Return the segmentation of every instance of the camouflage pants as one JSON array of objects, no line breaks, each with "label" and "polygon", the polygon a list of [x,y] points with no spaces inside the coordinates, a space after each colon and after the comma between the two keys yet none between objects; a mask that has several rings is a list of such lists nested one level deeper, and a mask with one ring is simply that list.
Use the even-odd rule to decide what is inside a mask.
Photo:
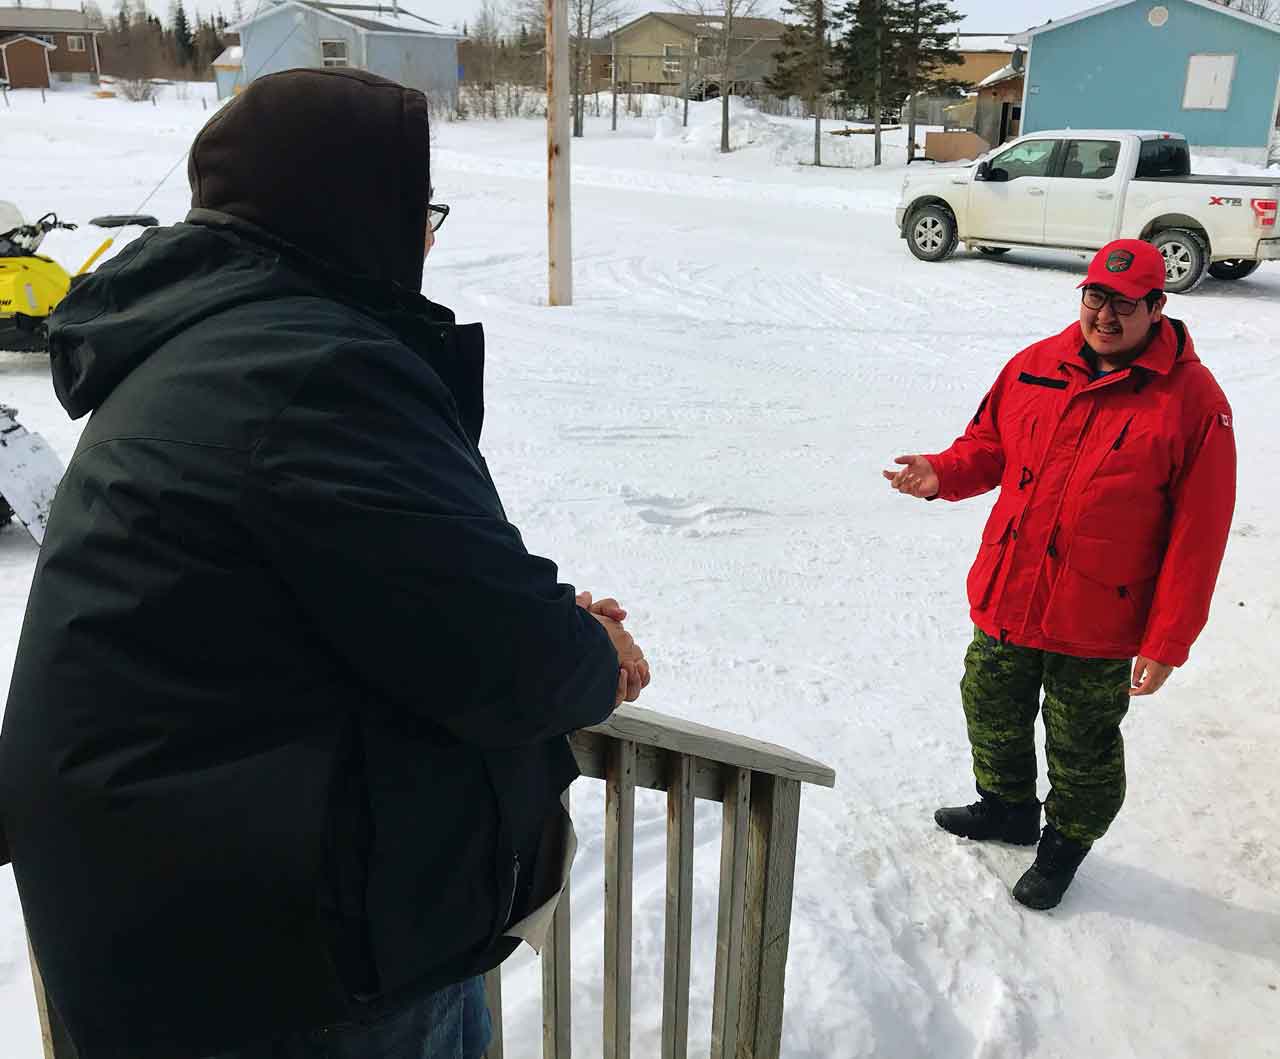
[{"label": "camouflage pants", "polygon": [[1077,658],[1000,642],[979,629],[968,651],[961,689],[978,788],[1014,803],[1036,798],[1037,762],[1034,731],[1043,686],[1047,761],[1051,790],[1045,802],[1046,819],[1064,836],[1087,845],[1103,835],[1123,804],[1126,786],[1121,723],[1129,708],[1130,662],[1123,660]]}]

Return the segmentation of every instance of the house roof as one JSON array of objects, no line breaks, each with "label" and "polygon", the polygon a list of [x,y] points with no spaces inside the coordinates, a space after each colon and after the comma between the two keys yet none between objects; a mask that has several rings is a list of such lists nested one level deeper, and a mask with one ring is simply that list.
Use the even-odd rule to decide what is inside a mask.
[{"label": "house roof", "polygon": [[1016,45],[1009,42],[1010,34],[979,34],[957,33],[952,45],[953,49],[962,53],[985,52],[995,52],[1007,54],[1012,54],[1016,49]]},{"label": "house roof", "polygon": [[230,69],[238,69],[242,66],[243,56],[243,47],[239,45],[233,45],[228,47],[212,61],[211,66],[215,68]]},{"label": "house roof", "polygon": [[[1092,17],[1112,11],[1136,2],[1136,0],[1111,0],[1111,1],[1056,21],[1052,21],[1008,37],[1011,43],[1022,45],[1029,44],[1034,37]],[[1229,17],[1280,34],[1280,25],[1224,6],[1211,0],[1187,0],[1185,1],[1225,17]]]},{"label": "house roof", "polygon": [[277,0],[245,20],[227,28],[236,31],[276,12],[283,6],[293,5],[319,12],[365,32],[417,36],[444,36],[462,40],[459,35],[443,30],[438,23],[400,7],[396,9],[389,4],[330,3],[319,0]]},{"label": "house roof", "polygon": [[0,31],[67,32],[103,32],[104,28],[79,10],[27,7],[7,7],[0,7]]},{"label": "house roof", "polygon": [[37,44],[49,51],[57,50],[56,46],[45,41],[40,38],[26,34],[21,34],[7,35],[0,31],[0,50],[5,50],[8,46],[22,41],[26,41]]},{"label": "house roof", "polygon": [[[707,36],[717,33],[723,28],[723,20],[712,15],[700,16],[662,11],[658,12],[648,12],[619,27],[616,33],[620,33],[646,18],[652,17],[662,20],[694,37]],[[736,39],[756,39],[763,40],[780,39],[787,28],[785,24],[775,19],[761,18],[734,18],[733,23],[733,34]]]},{"label": "house roof", "polygon": [[1012,80],[1020,78],[1024,75],[1024,70],[1015,68],[1011,63],[993,73],[978,83],[977,89],[991,87]]}]

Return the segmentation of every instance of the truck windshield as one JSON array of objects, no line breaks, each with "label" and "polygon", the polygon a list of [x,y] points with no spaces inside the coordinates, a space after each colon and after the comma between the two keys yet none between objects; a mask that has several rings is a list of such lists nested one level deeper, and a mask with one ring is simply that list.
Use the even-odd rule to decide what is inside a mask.
[{"label": "truck windshield", "polygon": [[1146,140],[1142,144],[1136,174],[1137,179],[1149,178],[1189,176],[1191,172],[1189,149],[1185,140],[1177,139]]}]

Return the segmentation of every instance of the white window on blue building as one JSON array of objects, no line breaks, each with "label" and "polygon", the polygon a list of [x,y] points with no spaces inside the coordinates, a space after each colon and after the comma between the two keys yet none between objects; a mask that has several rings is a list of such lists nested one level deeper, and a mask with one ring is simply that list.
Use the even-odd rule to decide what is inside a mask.
[{"label": "white window on blue building", "polygon": [[1236,56],[1227,54],[1198,54],[1190,56],[1183,108],[1189,110],[1211,110],[1224,111],[1229,109],[1232,85],[1236,64]]},{"label": "white window on blue building", "polygon": [[322,56],[322,66],[327,67],[346,67],[350,65],[348,53],[348,43],[344,40],[321,40]]}]

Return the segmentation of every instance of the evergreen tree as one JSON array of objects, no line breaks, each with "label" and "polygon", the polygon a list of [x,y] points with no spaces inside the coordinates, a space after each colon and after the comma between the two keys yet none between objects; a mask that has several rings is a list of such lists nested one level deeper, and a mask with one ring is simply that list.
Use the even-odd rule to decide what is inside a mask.
[{"label": "evergreen tree", "polygon": [[929,93],[955,91],[960,85],[943,77],[943,71],[961,62],[961,56],[951,47],[954,37],[949,27],[956,25],[962,16],[948,0],[894,0],[886,6],[887,29],[896,43],[894,55],[899,68],[895,76],[911,103],[908,121],[908,161],[915,158],[916,117],[915,101],[918,96]]},{"label": "evergreen tree", "polygon": [[885,112],[900,105],[907,94],[901,73],[900,40],[893,30],[894,0],[850,0],[838,13],[838,20],[846,29],[835,50],[840,87],[845,100],[869,112],[875,124],[875,165],[883,164],[881,122]]},{"label": "evergreen tree", "polygon": [[814,139],[814,166],[821,166],[821,124],[823,97],[831,86],[832,78],[829,62],[828,33],[830,27],[828,0],[793,0],[783,11],[788,24],[782,38],[782,47],[775,55],[775,72],[764,81],[771,91],[784,96],[799,96],[805,99],[815,120]]},{"label": "evergreen tree", "polygon": [[181,68],[190,68],[193,60],[193,37],[190,24],[188,20],[182,0],[175,0],[171,8],[172,40],[173,54],[176,65]]}]

